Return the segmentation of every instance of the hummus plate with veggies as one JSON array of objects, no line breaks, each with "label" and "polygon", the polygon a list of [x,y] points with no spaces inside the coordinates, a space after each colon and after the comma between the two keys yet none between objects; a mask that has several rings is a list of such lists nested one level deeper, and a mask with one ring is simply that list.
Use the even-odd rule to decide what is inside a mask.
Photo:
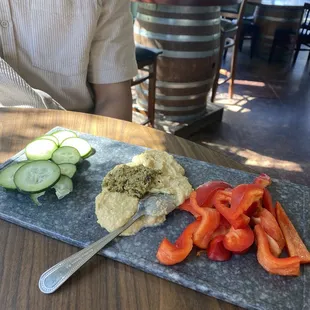
[{"label": "hummus plate with veggies", "polygon": [[[164,193],[172,195],[176,206],[182,204],[190,195],[193,189],[186,176],[184,168],[175,160],[173,156],[164,151],[148,150],[138,155],[134,156],[131,162],[115,166],[104,178],[102,184],[102,191],[96,198],[96,207],[95,211],[97,218],[97,222],[105,229],[110,232],[122,226],[137,212],[139,200],[148,193]],[[121,234],[124,236],[132,235],[136,233],[144,227],[153,226],[161,224],[165,221],[167,215],[159,216],[144,216],[138,220]]]}]

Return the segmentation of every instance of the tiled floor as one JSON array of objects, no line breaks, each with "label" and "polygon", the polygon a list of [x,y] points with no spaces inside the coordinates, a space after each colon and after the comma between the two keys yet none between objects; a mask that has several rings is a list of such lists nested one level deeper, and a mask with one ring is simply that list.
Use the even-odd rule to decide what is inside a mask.
[{"label": "tiled floor", "polygon": [[238,161],[258,171],[268,173],[274,177],[288,179],[294,182],[310,185],[310,63],[306,66],[307,52],[301,52],[294,67],[274,63],[270,65],[265,61],[255,58],[251,60],[248,55],[248,51],[245,47],[243,52],[239,54],[236,86],[234,98],[230,101],[227,96],[227,85],[223,85],[219,88],[215,103],[225,107],[222,123],[217,126],[209,127],[189,138],[191,140],[204,145],[206,144],[221,150]]}]

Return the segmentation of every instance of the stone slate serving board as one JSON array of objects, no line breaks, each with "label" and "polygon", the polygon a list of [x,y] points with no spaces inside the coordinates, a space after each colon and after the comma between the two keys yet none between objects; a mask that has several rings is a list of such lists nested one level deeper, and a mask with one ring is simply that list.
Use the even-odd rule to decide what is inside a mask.
[{"label": "stone slate serving board", "polygon": [[[168,267],[159,264],[155,257],[158,246],[164,236],[174,242],[184,228],[193,220],[192,216],[183,211],[175,210],[167,219],[163,225],[157,227],[144,229],[135,236],[119,238],[100,252],[100,254],[165,279],[203,293],[249,309],[294,309],[303,310],[310,309],[310,266],[302,265],[300,277],[285,277],[270,275],[259,265],[256,259],[255,250],[245,255],[233,257],[230,261],[221,263],[209,261],[205,255],[196,256],[194,252],[183,262],[177,265]],[[42,206],[37,208],[26,195],[12,191],[6,191],[0,187],[0,218],[70,244],[80,247],[84,247],[108,233],[97,224],[95,213],[95,197],[100,193],[102,180],[106,173],[117,164],[129,162],[134,155],[144,152],[145,148],[83,133],[78,133],[80,137],[85,138],[96,151],[95,155],[87,159],[78,167],[78,171],[74,178],[74,191],[62,200],[57,200],[53,192],[49,192],[40,199]],[[310,246],[309,226],[310,204],[310,188],[285,181],[274,180],[270,188],[273,198],[281,202],[309,249]],[[217,166],[204,162],[180,156],[174,156],[184,168],[191,184],[195,187],[209,180],[224,180],[234,186],[241,183],[251,182],[256,175]],[[13,162],[26,159],[22,150],[6,162],[0,165],[0,169]],[[52,129],[49,133],[63,128],[57,127]]]}]

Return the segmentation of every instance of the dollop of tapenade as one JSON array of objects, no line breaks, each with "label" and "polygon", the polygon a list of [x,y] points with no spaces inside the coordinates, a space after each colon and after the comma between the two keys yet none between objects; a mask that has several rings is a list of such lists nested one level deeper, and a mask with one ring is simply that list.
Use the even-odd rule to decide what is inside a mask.
[{"label": "dollop of tapenade", "polygon": [[160,172],[156,170],[146,167],[142,165],[132,166],[124,165],[120,165],[115,168],[108,173],[105,177],[102,185],[112,192],[116,192],[125,193],[133,197],[142,198],[148,191],[152,186],[152,184],[155,178]]}]

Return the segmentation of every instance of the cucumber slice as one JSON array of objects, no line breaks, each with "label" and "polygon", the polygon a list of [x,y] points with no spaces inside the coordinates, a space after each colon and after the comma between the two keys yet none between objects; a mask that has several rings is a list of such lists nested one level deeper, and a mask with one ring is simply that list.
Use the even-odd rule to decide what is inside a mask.
[{"label": "cucumber slice", "polygon": [[63,198],[71,192],[73,191],[73,183],[72,181],[69,177],[62,175],[59,180],[53,187],[54,188],[56,192],[56,197],[57,195],[58,199],[62,199]]},{"label": "cucumber slice", "polygon": [[34,203],[38,206],[39,206],[43,205],[39,202],[38,198],[44,195],[45,193],[45,191],[38,193],[34,193],[30,195],[30,197]]},{"label": "cucumber slice", "polygon": [[96,151],[93,147],[90,152],[82,158],[85,159],[92,156],[96,153]]},{"label": "cucumber slice", "polygon": [[57,146],[59,145],[59,141],[58,140],[55,136],[51,135],[44,135],[46,136],[42,136],[37,139],[44,139],[54,141]]},{"label": "cucumber slice", "polygon": [[92,148],[88,142],[82,138],[72,137],[73,138],[68,138],[62,142],[61,146],[70,146],[76,148],[79,152],[82,157],[83,157],[87,156],[91,151],[92,153]]},{"label": "cucumber slice", "polygon": [[25,149],[25,153],[28,159],[33,160],[46,160],[50,159],[53,153],[57,148],[57,147],[56,143],[50,140],[43,139],[39,139],[31,142],[27,145]]},{"label": "cucumber slice", "polygon": [[68,178],[72,178],[76,172],[77,169],[75,165],[73,164],[67,163],[63,163],[65,164],[59,164],[59,167],[61,171],[61,174],[70,177]]},{"label": "cucumber slice", "polygon": [[65,164],[63,163],[75,164],[79,162],[81,158],[79,151],[75,148],[70,146],[61,146],[61,147],[54,151],[54,152],[52,155],[52,160],[57,164]]},{"label": "cucumber slice", "polygon": [[25,164],[17,170],[14,176],[14,182],[18,190],[22,192],[31,193],[37,193],[41,192],[54,185],[59,179],[61,175],[59,166],[54,163],[50,161],[38,160],[40,161],[36,161],[30,162]]},{"label": "cucumber slice", "polygon": [[12,164],[0,171],[0,186],[1,186],[8,189],[16,189],[16,186],[14,182],[14,176],[17,170],[21,167],[27,163],[27,161],[15,163]]},{"label": "cucumber slice", "polygon": [[54,136],[58,139],[59,144],[60,146],[62,142],[66,139],[72,137],[77,137],[77,134],[71,131],[63,130],[59,130],[61,131],[58,131],[52,134]]}]

